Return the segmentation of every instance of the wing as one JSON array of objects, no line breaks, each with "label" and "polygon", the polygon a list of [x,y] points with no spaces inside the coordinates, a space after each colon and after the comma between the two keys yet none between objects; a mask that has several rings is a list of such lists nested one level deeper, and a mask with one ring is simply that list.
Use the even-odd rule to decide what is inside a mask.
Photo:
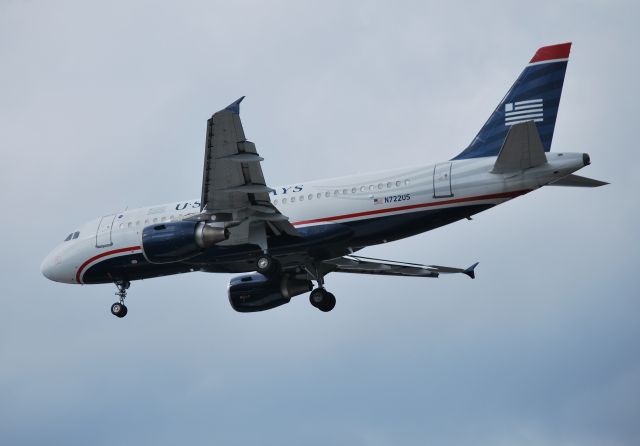
[{"label": "wing", "polygon": [[372,274],[402,276],[425,277],[437,278],[440,274],[461,273],[475,279],[475,267],[479,264],[477,263],[465,269],[433,265],[425,265],[363,257],[350,255],[334,259],[323,261],[330,271],[337,272],[365,274]]},{"label": "wing", "polygon": [[239,114],[239,108],[242,97],[224,109],[216,113],[208,120],[206,138],[201,200],[201,213],[191,219],[214,221],[229,227],[230,239],[219,244],[255,243],[266,249],[266,240],[267,234],[279,235],[283,233],[291,235],[298,235],[296,230],[284,215],[280,213],[276,207],[271,204],[269,194],[273,189],[267,187],[260,164],[263,158],[258,155],[254,144],[246,139]]}]

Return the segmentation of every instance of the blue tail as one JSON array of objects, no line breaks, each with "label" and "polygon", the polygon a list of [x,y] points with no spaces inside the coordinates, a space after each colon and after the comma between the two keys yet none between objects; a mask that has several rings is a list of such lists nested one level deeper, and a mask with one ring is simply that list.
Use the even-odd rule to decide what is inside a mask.
[{"label": "blue tail", "polygon": [[539,49],[471,143],[463,152],[456,156],[453,160],[493,156],[497,155],[504,141],[510,126],[517,123],[533,120],[537,126],[545,152],[550,150],[570,50],[571,42],[544,47]]}]

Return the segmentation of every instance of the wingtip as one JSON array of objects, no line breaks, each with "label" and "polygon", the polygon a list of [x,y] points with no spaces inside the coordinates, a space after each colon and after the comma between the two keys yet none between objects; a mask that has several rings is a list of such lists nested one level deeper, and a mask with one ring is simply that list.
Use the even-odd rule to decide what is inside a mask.
[{"label": "wingtip", "polygon": [[471,279],[475,279],[475,269],[479,263],[480,262],[477,262],[475,263],[463,271],[463,273],[470,277]]},{"label": "wingtip", "polygon": [[227,110],[239,115],[240,111],[240,104],[246,96],[242,96],[231,104],[227,106],[224,110]]}]

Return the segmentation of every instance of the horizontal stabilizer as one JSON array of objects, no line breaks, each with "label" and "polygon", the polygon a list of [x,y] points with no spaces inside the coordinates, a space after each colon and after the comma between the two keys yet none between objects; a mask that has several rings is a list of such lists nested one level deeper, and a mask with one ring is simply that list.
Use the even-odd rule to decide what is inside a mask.
[{"label": "horizontal stabilizer", "polygon": [[492,173],[503,173],[519,171],[545,164],[547,160],[536,124],[532,121],[522,122],[511,127],[507,134],[494,166]]},{"label": "horizontal stabilizer", "polygon": [[559,180],[549,184],[549,185],[554,186],[582,187],[590,187],[588,188],[598,187],[609,184],[609,183],[593,179],[572,174],[571,174]]},{"label": "horizontal stabilizer", "polygon": [[342,257],[328,260],[322,262],[327,268],[326,272],[337,272],[386,275],[412,277],[427,277],[436,278],[441,274],[461,273],[475,279],[474,269],[479,264],[476,263],[466,269],[434,265],[427,265],[395,261],[350,255]]}]

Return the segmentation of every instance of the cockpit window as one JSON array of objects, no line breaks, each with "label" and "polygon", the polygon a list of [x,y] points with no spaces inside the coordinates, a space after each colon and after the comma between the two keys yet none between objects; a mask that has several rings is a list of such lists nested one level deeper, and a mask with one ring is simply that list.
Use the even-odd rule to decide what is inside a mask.
[{"label": "cockpit window", "polygon": [[81,232],[77,231],[73,233],[70,233],[64,240],[65,242],[74,239],[74,240],[78,238]]}]

